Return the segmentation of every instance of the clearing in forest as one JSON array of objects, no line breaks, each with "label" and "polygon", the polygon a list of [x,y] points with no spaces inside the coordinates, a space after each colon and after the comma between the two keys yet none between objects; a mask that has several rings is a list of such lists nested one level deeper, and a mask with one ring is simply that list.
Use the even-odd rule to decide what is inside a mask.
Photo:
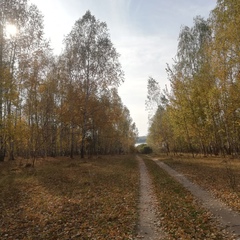
[{"label": "clearing in forest", "polygon": [[136,231],[138,195],[139,182],[138,164],[134,156],[113,156],[88,159],[86,163],[79,159],[72,160],[68,158],[45,159],[41,161],[37,161],[35,169],[19,167],[17,162],[5,162],[0,164],[0,239],[4,240],[13,239],[114,239],[132,239]]}]

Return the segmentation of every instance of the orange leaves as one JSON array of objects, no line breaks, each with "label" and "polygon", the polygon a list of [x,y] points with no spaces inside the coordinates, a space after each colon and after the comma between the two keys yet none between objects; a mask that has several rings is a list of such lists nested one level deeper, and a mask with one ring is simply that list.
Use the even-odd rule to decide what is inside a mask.
[{"label": "orange leaves", "polygon": [[123,157],[92,159],[87,164],[79,160],[59,159],[51,160],[40,163],[34,173],[26,172],[24,168],[19,172],[4,178],[2,172],[0,179],[0,209],[2,213],[0,217],[0,239],[24,239],[27,237],[33,239],[132,239],[134,235],[134,229],[137,217],[138,179],[137,165],[136,161],[125,156]]},{"label": "orange leaves", "polygon": [[199,205],[193,197],[182,185],[175,181],[164,171],[157,166],[157,164],[149,160],[145,160],[149,170],[152,175],[158,200],[159,214],[160,219],[161,217],[161,223],[166,232],[168,232],[170,236],[170,239],[182,239],[186,240],[197,239],[232,239],[231,237],[227,236],[225,232],[223,231],[217,226],[209,212],[208,212]]},{"label": "orange leaves", "polygon": [[[197,183],[197,184],[210,191],[218,198],[219,198],[228,205],[235,210],[240,211],[240,203],[238,191],[239,191],[239,186],[238,184],[240,180],[239,174],[240,170],[240,166],[238,162],[233,160],[232,161],[224,159],[218,158],[209,158],[211,157],[203,159],[185,159],[168,161],[168,164],[174,168],[178,171],[188,176],[188,178]],[[235,179],[236,185],[235,191],[233,190],[232,185],[230,181],[232,178]],[[229,163],[226,166],[226,160]]]}]

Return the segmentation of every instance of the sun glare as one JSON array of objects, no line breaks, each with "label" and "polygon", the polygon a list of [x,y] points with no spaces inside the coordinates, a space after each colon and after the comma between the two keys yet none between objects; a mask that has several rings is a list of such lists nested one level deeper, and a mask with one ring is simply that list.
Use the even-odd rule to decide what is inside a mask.
[{"label": "sun glare", "polygon": [[8,24],[10,23],[6,24],[6,33],[7,37],[12,37],[16,36],[17,32],[17,27],[13,24]]}]

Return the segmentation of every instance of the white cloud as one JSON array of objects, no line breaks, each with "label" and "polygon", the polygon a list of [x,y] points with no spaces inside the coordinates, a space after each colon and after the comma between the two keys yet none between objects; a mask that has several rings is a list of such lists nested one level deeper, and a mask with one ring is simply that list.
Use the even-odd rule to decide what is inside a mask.
[{"label": "white cloud", "polygon": [[217,0],[167,0],[100,0],[35,0],[30,1],[35,3],[43,13],[45,17],[46,34],[51,40],[56,53],[59,53],[62,47],[63,36],[69,33],[76,20],[83,16],[83,14],[89,9],[96,18],[107,23],[113,44],[121,55],[120,59],[125,76],[125,82],[119,89],[119,93],[125,105],[129,108],[131,115],[139,130],[140,135],[147,134],[147,112],[145,112],[145,101],[147,94],[147,79],[150,76],[160,81],[162,89],[167,83],[167,76],[165,71],[166,63],[172,63],[172,58],[175,56],[177,47],[177,40],[181,25],[185,25],[192,26],[194,17],[201,15],[205,17],[209,16],[209,11],[214,8]]},{"label": "white cloud", "polygon": [[120,61],[125,72],[125,83],[119,88],[119,93],[124,103],[129,109],[132,117],[139,129],[140,135],[144,135],[147,134],[148,126],[147,124],[148,120],[147,112],[145,110],[145,101],[147,97],[147,81],[150,76],[160,81],[163,89],[166,83],[167,85],[167,76],[165,71],[166,63],[170,63],[176,52],[176,40],[164,35],[146,36],[132,33],[131,35],[122,37],[120,40],[114,42],[117,50],[121,55]]}]

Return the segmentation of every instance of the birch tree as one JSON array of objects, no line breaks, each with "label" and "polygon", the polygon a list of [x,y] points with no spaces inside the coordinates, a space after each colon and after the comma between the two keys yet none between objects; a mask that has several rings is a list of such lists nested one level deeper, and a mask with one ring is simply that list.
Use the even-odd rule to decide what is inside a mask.
[{"label": "birch tree", "polygon": [[86,137],[88,130],[88,122],[92,111],[97,111],[92,109],[91,110],[90,102],[92,98],[99,98],[105,90],[119,85],[123,80],[123,73],[118,59],[119,56],[110,39],[106,23],[98,21],[88,10],[85,15],[76,22],[72,30],[65,39],[65,53],[67,64],[69,68],[69,77],[72,82],[76,82],[79,86],[83,99],[82,106],[80,110],[82,117],[80,128],[81,128],[81,157],[84,158],[84,146]]}]

